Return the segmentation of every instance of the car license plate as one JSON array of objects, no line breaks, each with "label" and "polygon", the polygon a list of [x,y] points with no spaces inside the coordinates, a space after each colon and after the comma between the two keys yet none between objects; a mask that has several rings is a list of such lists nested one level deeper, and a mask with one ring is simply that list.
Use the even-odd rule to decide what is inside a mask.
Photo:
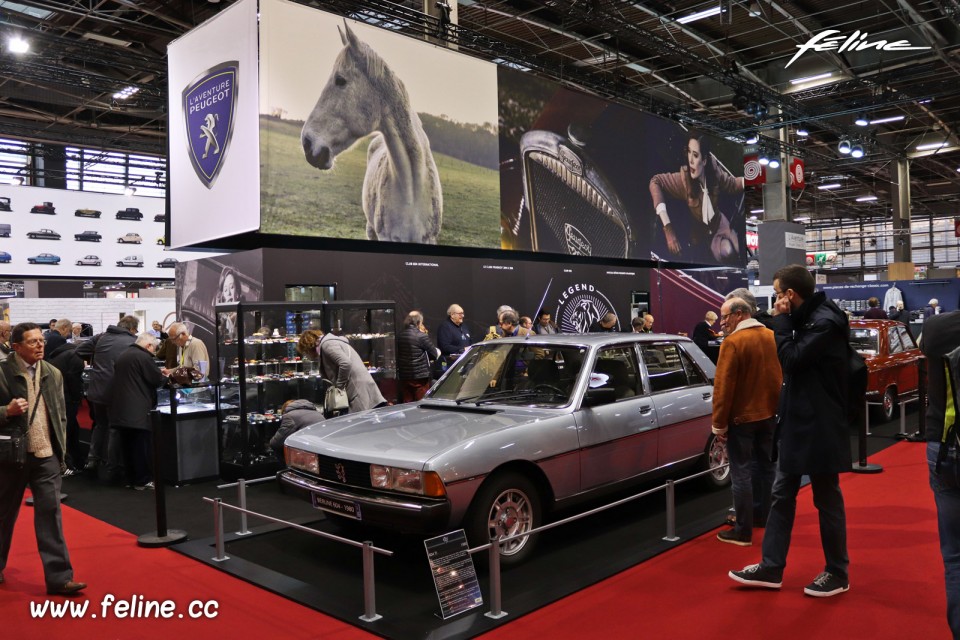
[{"label": "car license plate", "polygon": [[312,503],[315,508],[358,520],[362,519],[360,506],[357,502],[343,501],[327,497],[317,493],[312,493]]}]

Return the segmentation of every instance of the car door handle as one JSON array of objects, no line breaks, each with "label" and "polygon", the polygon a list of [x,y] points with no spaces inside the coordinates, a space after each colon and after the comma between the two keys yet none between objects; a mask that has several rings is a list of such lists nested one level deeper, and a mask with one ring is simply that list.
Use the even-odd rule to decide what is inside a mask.
[{"label": "car door handle", "polygon": [[707,392],[702,394],[702,398],[705,400],[709,400],[712,398],[712,394],[711,392]]},{"label": "car door handle", "polygon": [[651,405],[641,405],[639,409],[639,413],[642,415],[647,415],[651,413],[652,409]]}]

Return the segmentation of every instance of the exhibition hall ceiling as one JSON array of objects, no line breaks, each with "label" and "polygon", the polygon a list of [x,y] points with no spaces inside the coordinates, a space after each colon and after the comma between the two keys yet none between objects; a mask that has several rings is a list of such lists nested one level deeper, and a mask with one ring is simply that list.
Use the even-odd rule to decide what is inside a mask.
[{"label": "exhibition hall ceiling", "polygon": [[[456,26],[443,27],[437,17],[443,13],[431,0],[426,16],[422,0],[310,0],[301,3],[421,38],[452,42],[464,53],[544,75],[602,97],[739,140],[757,129],[767,150],[782,149],[805,159],[807,188],[795,193],[795,217],[876,219],[889,216],[898,159],[910,158],[913,215],[956,216],[960,172],[960,0],[712,0],[634,1],[608,0],[461,0],[455,10]],[[166,44],[230,6],[232,2],[128,0],[0,1],[0,136],[163,155],[166,150]],[[30,52],[13,55],[6,45],[18,33],[30,41]],[[865,149],[862,159],[837,152],[843,138]],[[762,208],[762,198],[757,190],[748,194],[748,209]],[[790,81],[830,73],[829,77],[797,84]],[[114,96],[127,87],[138,90],[128,99]],[[717,14],[692,20],[694,14],[711,9]],[[796,135],[801,127],[810,131],[806,138]],[[871,125],[856,125],[860,115]]]}]

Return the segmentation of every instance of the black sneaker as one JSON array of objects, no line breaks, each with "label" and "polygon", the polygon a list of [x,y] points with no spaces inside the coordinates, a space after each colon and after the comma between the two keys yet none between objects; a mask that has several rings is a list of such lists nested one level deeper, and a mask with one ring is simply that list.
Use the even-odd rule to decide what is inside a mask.
[{"label": "black sneaker", "polygon": [[804,589],[804,594],[816,597],[830,597],[844,592],[849,590],[849,582],[838,577],[828,572],[823,572],[808,585]]},{"label": "black sneaker", "polygon": [[775,569],[755,564],[743,568],[742,570],[729,572],[728,576],[736,582],[749,586],[777,589],[781,588],[782,584],[782,575]]},{"label": "black sneaker", "polygon": [[720,531],[717,535],[718,540],[740,546],[751,546],[752,544],[751,538],[739,535],[732,529]]}]

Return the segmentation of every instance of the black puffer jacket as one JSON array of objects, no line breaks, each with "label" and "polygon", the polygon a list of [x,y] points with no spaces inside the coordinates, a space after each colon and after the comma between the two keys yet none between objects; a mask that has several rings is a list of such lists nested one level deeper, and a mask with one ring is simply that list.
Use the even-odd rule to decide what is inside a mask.
[{"label": "black puffer jacket", "polygon": [[821,292],[817,292],[790,315],[778,315],[773,318],[775,337],[784,380],[781,394],[777,430],[781,471],[792,474],[838,473],[851,470],[851,453],[848,421],[848,386],[847,343],[849,339],[849,327],[846,315]]},{"label": "black puffer jacket", "polygon": [[429,379],[431,375],[431,361],[436,359],[438,351],[427,334],[422,332],[416,326],[408,325],[400,333],[397,340],[397,358],[398,378],[402,380],[416,380]]}]

